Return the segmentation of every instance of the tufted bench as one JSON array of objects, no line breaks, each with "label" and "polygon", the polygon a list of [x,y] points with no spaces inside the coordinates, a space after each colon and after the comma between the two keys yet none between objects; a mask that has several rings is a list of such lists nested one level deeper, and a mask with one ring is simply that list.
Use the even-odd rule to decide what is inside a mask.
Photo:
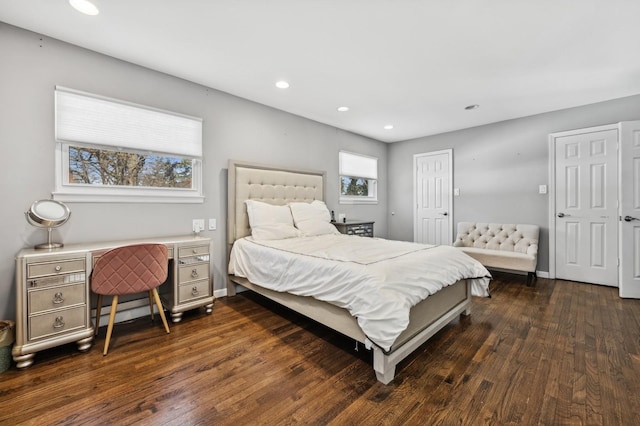
[{"label": "tufted bench", "polygon": [[517,224],[501,224],[466,222],[458,223],[456,240],[453,245],[460,248],[467,254],[474,258],[488,268],[495,268],[527,272],[527,285],[531,285],[535,276],[538,247],[539,227],[535,225]]}]

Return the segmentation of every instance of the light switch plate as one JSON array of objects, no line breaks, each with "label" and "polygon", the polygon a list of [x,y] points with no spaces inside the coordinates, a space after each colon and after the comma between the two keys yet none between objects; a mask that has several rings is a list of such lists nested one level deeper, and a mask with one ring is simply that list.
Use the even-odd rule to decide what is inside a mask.
[{"label": "light switch plate", "polygon": [[192,228],[193,232],[198,233],[204,230],[204,219],[194,219],[192,224]]},{"label": "light switch plate", "polygon": [[539,185],[539,194],[547,194],[547,185]]},{"label": "light switch plate", "polygon": [[217,222],[215,218],[210,218],[209,221],[209,230],[216,230],[217,228]]}]

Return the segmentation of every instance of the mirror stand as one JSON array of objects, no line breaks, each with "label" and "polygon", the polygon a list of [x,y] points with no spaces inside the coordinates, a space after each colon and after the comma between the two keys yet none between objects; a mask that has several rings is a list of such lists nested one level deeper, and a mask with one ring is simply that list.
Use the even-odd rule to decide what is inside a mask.
[{"label": "mirror stand", "polygon": [[35,246],[36,249],[50,249],[59,248],[63,247],[63,243],[56,242],[52,242],[52,227],[48,227],[47,230],[48,234],[47,243],[44,243],[36,245]]}]

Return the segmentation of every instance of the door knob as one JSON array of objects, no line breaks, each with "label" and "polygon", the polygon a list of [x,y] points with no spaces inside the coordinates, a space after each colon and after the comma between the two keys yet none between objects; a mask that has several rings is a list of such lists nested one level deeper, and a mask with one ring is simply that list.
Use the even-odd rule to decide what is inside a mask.
[{"label": "door knob", "polygon": [[627,216],[624,217],[624,219],[626,222],[630,222],[634,220],[640,220],[640,219],[633,217],[627,215]]},{"label": "door knob", "polygon": [[565,215],[563,212],[559,212],[558,214],[557,212],[557,217],[561,218],[566,216]]},{"label": "door knob", "polygon": [[444,213],[439,213],[444,216],[448,216],[448,212],[442,212]]}]

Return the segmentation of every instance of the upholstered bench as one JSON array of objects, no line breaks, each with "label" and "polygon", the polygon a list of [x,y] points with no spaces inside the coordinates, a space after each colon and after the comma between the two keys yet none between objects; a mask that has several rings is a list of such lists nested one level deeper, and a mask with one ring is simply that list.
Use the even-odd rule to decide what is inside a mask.
[{"label": "upholstered bench", "polygon": [[517,224],[499,224],[489,223],[459,222],[457,230],[457,238],[453,245],[459,248],[488,268],[495,268],[516,271],[527,272],[527,285],[531,285],[536,276],[537,255],[538,249],[539,227],[535,225]]}]

